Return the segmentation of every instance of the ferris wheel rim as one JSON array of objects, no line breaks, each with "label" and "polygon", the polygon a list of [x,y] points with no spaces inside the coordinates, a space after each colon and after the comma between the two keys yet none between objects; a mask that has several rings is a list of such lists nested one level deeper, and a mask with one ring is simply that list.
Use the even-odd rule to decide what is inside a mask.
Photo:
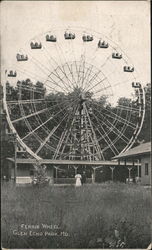
[{"label": "ferris wheel rim", "polygon": [[[12,124],[12,120],[10,118],[8,109],[7,105],[6,96],[6,90],[5,88],[5,92],[4,105],[6,110],[8,122],[10,127],[11,127],[12,131],[16,132],[14,131],[16,131]],[[144,109],[142,110],[143,112],[142,119],[140,123],[140,127],[138,129],[138,133],[136,134],[136,138],[137,137],[141,130],[144,118],[145,110],[145,98],[143,93],[143,105]],[[130,148],[133,144],[135,140],[135,139],[133,140],[131,136],[129,143],[127,144],[131,144],[127,147],[127,146],[119,153],[121,153]],[[17,137],[20,144],[24,146],[27,150],[28,147],[22,140],[19,136],[20,135],[16,135],[19,137]],[[32,151],[31,150],[29,151],[31,155],[31,151],[32,152],[34,157],[36,156],[36,158],[42,158],[40,157]],[[45,35],[47,33],[46,31]],[[110,40],[109,37],[108,40]]]}]

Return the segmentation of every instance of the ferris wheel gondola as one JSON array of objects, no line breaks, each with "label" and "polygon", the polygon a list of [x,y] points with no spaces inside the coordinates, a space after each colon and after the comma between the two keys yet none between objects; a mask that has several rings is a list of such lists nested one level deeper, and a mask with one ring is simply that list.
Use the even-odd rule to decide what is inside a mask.
[{"label": "ferris wheel gondola", "polygon": [[7,76],[10,77],[16,77],[17,76],[17,72],[15,70],[14,72],[11,70],[10,70]]},{"label": "ferris wheel gondola", "polygon": [[18,54],[16,55],[17,61],[27,61],[28,60],[28,56],[26,55],[20,54]]},{"label": "ferris wheel gondola", "polygon": [[56,42],[57,40],[57,38],[55,36],[47,34],[46,37],[46,41],[49,42]]},{"label": "ferris wheel gondola", "polygon": [[104,41],[99,40],[98,44],[98,48],[108,48],[109,46],[109,44]]},{"label": "ferris wheel gondola", "polygon": [[84,35],[83,34],[82,39],[84,42],[88,42],[93,41],[93,36],[91,35]]},{"label": "ferris wheel gondola", "polygon": [[42,48],[42,44],[37,42],[33,43],[35,42],[32,42],[30,43],[31,49],[41,49]]},{"label": "ferris wheel gondola", "polygon": [[124,72],[134,72],[134,67],[126,66],[124,66]]},{"label": "ferris wheel gondola", "polygon": [[112,53],[112,58],[117,59],[122,59],[122,54],[116,53]]},{"label": "ferris wheel gondola", "polygon": [[67,32],[67,30],[64,34],[64,38],[68,40],[71,39],[75,39],[75,34],[70,32]]},{"label": "ferris wheel gondola", "polygon": [[[26,148],[27,152],[37,159],[43,158],[56,159],[83,160],[95,161],[106,159],[125,151],[132,146],[140,131],[143,123],[145,108],[144,90],[141,82],[137,81],[136,72],[134,66],[123,66],[132,64],[124,52],[109,39],[105,36],[89,30],[84,32],[82,28],[71,28],[72,32],[65,29],[53,29],[41,35],[35,37],[28,42],[21,54],[17,54],[17,61],[14,66],[15,71],[10,71],[6,78],[11,83],[6,83],[4,99],[4,105],[6,110],[8,122],[12,130],[17,133],[17,138],[19,143],[22,147]],[[136,91],[132,101],[129,101],[124,98],[124,86],[127,87],[129,93]],[[15,86],[14,96],[10,90],[9,86]],[[16,78],[12,79],[15,74],[16,71]],[[94,41],[92,44],[86,42]],[[105,40],[100,40],[102,36]],[[106,50],[99,48],[109,48]],[[14,84],[13,80],[17,80]],[[130,74],[123,73],[130,72]]]},{"label": "ferris wheel gondola", "polygon": [[132,82],[132,87],[137,88],[141,88],[141,83],[139,82]]}]

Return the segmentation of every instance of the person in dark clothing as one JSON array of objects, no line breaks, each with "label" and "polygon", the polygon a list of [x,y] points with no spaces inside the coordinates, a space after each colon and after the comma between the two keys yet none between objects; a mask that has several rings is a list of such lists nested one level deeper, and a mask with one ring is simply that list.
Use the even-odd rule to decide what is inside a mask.
[{"label": "person in dark clothing", "polygon": [[86,183],[86,175],[85,170],[82,174],[81,182],[83,186],[84,183]]}]

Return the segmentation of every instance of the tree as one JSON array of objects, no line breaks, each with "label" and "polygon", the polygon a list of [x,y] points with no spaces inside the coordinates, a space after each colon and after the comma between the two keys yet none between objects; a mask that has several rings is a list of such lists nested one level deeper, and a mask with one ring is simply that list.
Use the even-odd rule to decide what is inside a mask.
[{"label": "tree", "polygon": [[151,139],[151,85],[152,84],[148,83],[145,88],[145,116],[142,128],[140,133],[138,137],[138,140],[139,142],[144,140],[144,142],[149,142]]}]

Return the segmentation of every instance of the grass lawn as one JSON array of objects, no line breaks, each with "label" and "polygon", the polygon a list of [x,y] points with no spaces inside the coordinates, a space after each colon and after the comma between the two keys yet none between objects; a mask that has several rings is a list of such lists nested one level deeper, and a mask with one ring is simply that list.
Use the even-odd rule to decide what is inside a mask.
[{"label": "grass lawn", "polygon": [[77,188],[73,186],[62,186],[34,187],[30,186],[22,187],[17,187],[11,183],[4,182],[2,186],[1,198],[2,204],[1,212],[2,216],[2,247],[7,248],[147,248],[151,241],[150,228],[151,217],[150,190],[141,186],[116,183],[90,184]]}]

